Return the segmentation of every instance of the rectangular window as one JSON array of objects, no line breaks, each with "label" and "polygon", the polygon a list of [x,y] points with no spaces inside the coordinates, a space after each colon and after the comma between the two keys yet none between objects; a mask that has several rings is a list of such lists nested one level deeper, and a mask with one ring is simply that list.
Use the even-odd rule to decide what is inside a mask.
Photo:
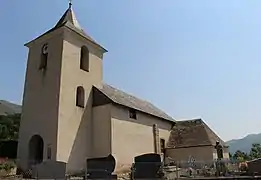
[{"label": "rectangular window", "polygon": [[47,147],[47,159],[51,159],[51,147],[49,147],[51,146]]},{"label": "rectangular window", "polygon": [[137,117],[136,110],[132,109],[129,109],[129,118],[133,119],[137,119]]},{"label": "rectangular window", "polygon": [[160,141],[161,154],[162,153],[164,153],[165,147],[165,139],[161,138]]}]

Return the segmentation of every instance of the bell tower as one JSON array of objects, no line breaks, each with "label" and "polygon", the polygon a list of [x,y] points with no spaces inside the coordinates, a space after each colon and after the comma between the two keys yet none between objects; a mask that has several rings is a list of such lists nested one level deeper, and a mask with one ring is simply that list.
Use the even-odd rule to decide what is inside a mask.
[{"label": "bell tower", "polygon": [[22,111],[22,117],[20,125],[18,151],[17,159],[20,167],[25,170],[33,165],[49,159],[49,160],[62,161],[67,163],[67,170],[72,171],[84,167],[86,157],[90,157],[92,152],[92,89],[93,85],[98,86],[102,86],[102,62],[103,54],[108,51],[100,45],[84,32],[76,18],[70,1],[68,8],[60,19],[53,28],[26,44],[24,45],[29,48],[24,88]]}]

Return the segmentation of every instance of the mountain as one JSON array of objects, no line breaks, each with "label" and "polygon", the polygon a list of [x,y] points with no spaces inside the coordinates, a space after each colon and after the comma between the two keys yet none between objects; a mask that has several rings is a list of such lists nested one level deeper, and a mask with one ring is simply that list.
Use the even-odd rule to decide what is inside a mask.
[{"label": "mountain", "polygon": [[18,105],[4,100],[0,100],[0,115],[4,115],[11,114],[21,113],[21,105]]},{"label": "mountain", "polygon": [[253,143],[260,143],[261,145],[261,133],[259,134],[250,134],[245,137],[241,139],[234,139],[227,142],[225,142],[229,145],[229,149],[230,153],[234,153],[235,151],[240,150],[244,152],[249,153],[251,149]]}]

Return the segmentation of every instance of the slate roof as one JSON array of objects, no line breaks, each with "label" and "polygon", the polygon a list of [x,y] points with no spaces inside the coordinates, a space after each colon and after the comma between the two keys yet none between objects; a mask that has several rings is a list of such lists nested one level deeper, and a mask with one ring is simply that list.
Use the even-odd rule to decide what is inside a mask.
[{"label": "slate roof", "polygon": [[167,145],[168,148],[183,148],[188,147],[207,146],[214,146],[216,145],[216,141],[219,141],[222,146],[228,147],[222,139],[212,131],[202,119],[195,119],[191,120],[181,121],[176,121],[176,125],[172,128],[168,144]]},{"label": "slate roof", "polygon": [[99,47],[99,48],[103,49],[104,52],[106,52],[108,51],[104,48],[92,38],[84,32],[84,31],[81,27],[79,23],[71,6],[65,11],[65,12],[57,23],[54,27],[37,38],[35,39],[37,39],[61,27],[66,27],[82,36],[87,39],[92,43]]},{"label": "slate roof", "polygon": [[21,106],[7,101],[1,100],[0,101],[0,115],[5,115],[12,114],[21,113]]},{"label": "slate roof", "polygon": [[113,87],[107,84],[103,83],[103,84],[102,88],[96,88],[114,103],[131,108],[135,109],[142,112],[167,120],[174,122],[175,122],[175,120],[164,112],[156,107],[148,101],[142,100],[138,98],[123,91]]}]

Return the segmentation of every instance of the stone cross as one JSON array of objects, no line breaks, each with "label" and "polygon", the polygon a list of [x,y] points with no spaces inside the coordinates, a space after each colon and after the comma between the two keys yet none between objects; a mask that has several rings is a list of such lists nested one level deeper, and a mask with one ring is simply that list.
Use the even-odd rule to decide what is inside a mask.
[{"label": "stone cross", "polygon": [[215,148],[217,152],[217,157],[219,160],[223,158],[223,148],[219,141],[217,141],[216,144]]}]

